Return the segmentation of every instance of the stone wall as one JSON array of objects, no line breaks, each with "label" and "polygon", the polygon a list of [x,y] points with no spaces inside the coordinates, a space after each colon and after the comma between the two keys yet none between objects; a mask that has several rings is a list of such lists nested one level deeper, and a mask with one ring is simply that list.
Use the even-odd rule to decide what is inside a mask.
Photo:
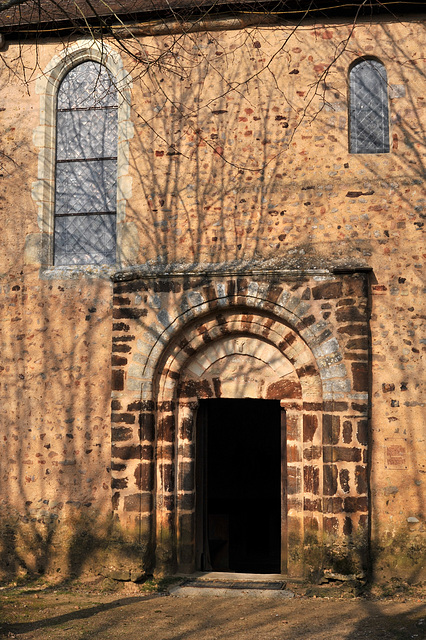
[{"label": "stone wall", "polygon": [[[65,59],[63,42],[9,43],[1,70],[1,233],[6,250],[0,254],[1,354],[0,358],[2,523],[0,554],[5,575],[40,572],[78,573],[91,565],[108,564],[118,548],[121,564],[153,566],[156,549],[158,566],[191,565],[191,543],[176,544],[180,526],[192,540],[192,487],[186,490],[173,472],[175,464],[191,465],[191,416],[198,398],[239,393],[281,399],[287,418],[288,545],[290,570],[299,573],[302,556],[307,567],[353,560],[364,544],[365,516],[369,515],[370,563],[378,577],[387,574],[419,579],[423,545],[424,445],[423,353],[424,291],[424,77],[420,55],[424,37],[423,19],[322,25],[305,24],[292,34],[289,27],[197,34],[179,39],[179,58],[173,58],[173,38],[142,39],[147,52],[162,53],[163,64],[142,73],[122,52],[113,56],[124,96],[131,95],[131,110],[122,111],[118,267],[56,268],[52,266],[52,155],[54,133],[47,80]],[[388,155],[348,154],[348,69],[362,55],[382,60],[388,74],[392,148]],[[244,378],[228,379],[226,361],[206,367],[216,351],[237,353]],[[72,56],[90,55],[90,42],[72,42]],[[22,83],[18,56],[35,72]],[[258,352],[256,386],[251,373],[253,353]],[[368,290],[352,291],[350,282],[368,282]],[[334,55],[349,37],[349,43],[333,65]],[[326,552],[318,550],[315,541],[324,539]]]},{"label": "stone wall", "polygon": [[164,570],[195,570],[195,447],[196,437],[195,416],[200,398],[252,398],[279,399],[286,416],[287,436],[284,477],[286,522],[282,534],[286,539],[285,572],[302,575],[314,548],[321,545],[323,536],[330,541],[330,552],[337,554],[342,547],[355,566],[366,562],[367,495],[368,395],[369,389],[367,275],[294,277],[279,274],[262,277],[175,276],[170,278],[117,280],[114,290],[113,372],[112,431],[114,506],[121,521],[134,526],[141,520],[146,549],[155,548],[155,566]]}]

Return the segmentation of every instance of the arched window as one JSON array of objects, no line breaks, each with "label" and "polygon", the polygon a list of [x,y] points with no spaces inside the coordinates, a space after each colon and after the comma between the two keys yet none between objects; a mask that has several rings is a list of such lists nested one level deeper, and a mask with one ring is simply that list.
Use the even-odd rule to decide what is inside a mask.
[{"label": "arched window", "polygon": [[383,64],[375,60],[363,60],[353,66],[350,72],[349,82],[350,86],[350,153],[389,153],[389,124],[387,78],[386,70]]},{"label": "arched window", "polygon": [[54,265],[99,264],[113,264],[116,259],[117,152],[117,115],[118,97],[114,81],[106,67],[90,59],[72,68],[63,79],[58,90],[56,122],[56,159]]}]

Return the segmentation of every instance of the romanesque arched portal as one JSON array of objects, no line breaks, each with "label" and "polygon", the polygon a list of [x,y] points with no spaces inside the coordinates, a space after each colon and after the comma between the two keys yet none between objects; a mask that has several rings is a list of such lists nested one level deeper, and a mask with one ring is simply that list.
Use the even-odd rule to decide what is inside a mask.
[{"label": "romanesque arched portal", "polygon": [[367,317],[364,275],[354,275],[283,279],[197,277],[189,278],[135,279],[116,283],[114,342],[117,352],[113,360],[113,430],[114,506],[124,527],[137,531],[146,553],[159,571],[190,571],[196,569],[197,508],[196,455],[196,417],[200,400],[220,398],[244,398],[277,400],[285,414],[286,440],[282,456],[283,486],[282,570],[295,576],[323,561],[323,544],[347,548],[354,531],[365,524],[367,512],[366,454],[367,370]]}]

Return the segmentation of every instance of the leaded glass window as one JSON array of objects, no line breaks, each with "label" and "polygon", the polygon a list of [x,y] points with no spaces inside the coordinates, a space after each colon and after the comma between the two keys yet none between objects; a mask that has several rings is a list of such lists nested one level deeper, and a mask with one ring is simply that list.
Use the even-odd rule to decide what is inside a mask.
[{"label": "leaded glass window", "polygon": [[383,64],[375,60],[362,60],[350,70],[350,153],[389,153],[389,124],[387,78],[386,70]]},{"label": "leaded glass window", "polygon": [[117,155],[117,114],[118,98],[113,79],[105,66],[93,61],[86,61],[73,68],[63,79],[59,89],[57,103],[55,215],[54,265],[93,264],[111,264],[115,262],[116,246]]}]

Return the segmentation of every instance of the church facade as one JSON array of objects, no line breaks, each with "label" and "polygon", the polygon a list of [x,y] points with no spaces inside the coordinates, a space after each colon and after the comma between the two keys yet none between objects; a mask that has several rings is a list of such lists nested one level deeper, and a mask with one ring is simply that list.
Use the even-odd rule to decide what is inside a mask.
[{"label": "church facade", "polygon": [[64,35],[44,17],[44,32],[31,37],[31,17],[3,16],[2,81],[1,273],[1,496],[0,554],[3,577],[42,573],[63,577],[87,570],[117,569],[132,576],[205,570],[277,573],[298,577],[319,576],[323,570],[420,580],[424,545],[424,327],[425,91],[422,51],[425,16],[323,17],[285,13],[272,17],[222,9],[179,23],[168,13],[148,14],[142,2],[137,20],[109,28],[107,35],[82,33],[68,15]]}]

